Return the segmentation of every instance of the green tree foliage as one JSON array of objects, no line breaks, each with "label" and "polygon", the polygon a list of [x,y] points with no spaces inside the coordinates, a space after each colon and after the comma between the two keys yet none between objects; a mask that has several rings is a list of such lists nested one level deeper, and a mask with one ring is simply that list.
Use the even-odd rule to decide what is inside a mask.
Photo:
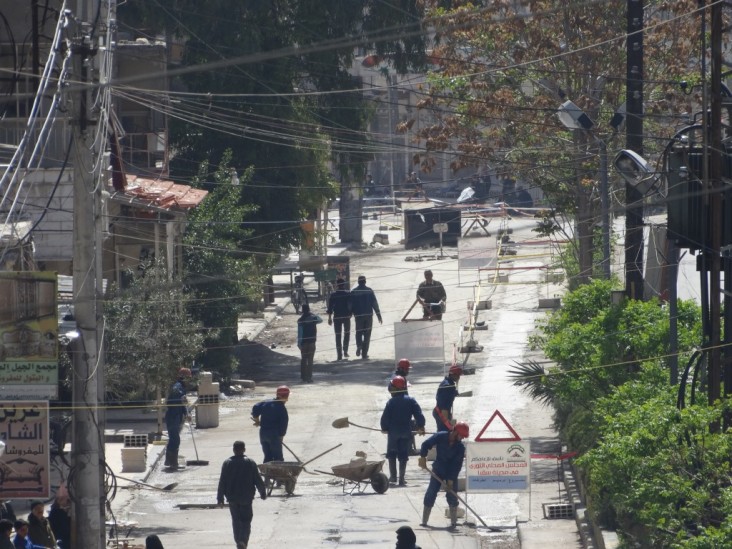
[{"label": "green tree foliage", "polygon": [[[186,268],[186,283],[196,297],[187,306],[192,315],[206,327],[205,352],[202,359],[204,366],[224,378],[228,378],[237,366],[233,357],[233,347],[237,341],[237,328],[239,315],[246,310],[256,310],[261,298],[263,285],[269,268],[275,264],[280,255],[263,250],[257,254],[240,250],[251,249],[250,239],[254,238],[254,229],[247,223],[256,217],[257,206],[242,203],[243,188],[251,183],[252,169],[242,173],[239,185],[232,185],[228,164],[231,153],[227,151],[213,179],[212,190],[198,208],[191,213],[184,238],[184,261]],[[208,167],[205,162],[201,168],[200,177],[208,177]]]},{"label": "green tree foliage", "polygon": [[[533,0],[526,2],[480,2],[460,0],[448,1],[427,1],[438,42],[431,56],[434,66],[424,98],[418,105],[425,123],[411,126],[414,142],[426,149],[419,159],[424,169],[432,167],[434,151],[453,153],[453,168],[489,165],[502,177],[520,178],[542,188],[552,207],[573,217],[580,279],[584,284],[594,272],[592,229],[599,215],[599,146],[593,135],[566,129],[555,116],[561,102],[569,98],[596,122],[596,134],[607,141],[611,158],[613,149],[620,147],[608,123],[617,108],[625,102],[626,54],[626,0],[595,2],[568,2],[556,0]],[[646,152],[653,158],[681,123],[689,105],[677,82],[699,68],[695,49],[698,36],[697,2],[650,0],[645,3],[645,128],[649,135]]]},{"label": "green tree foliage", "polygon": [[202,343],[201,326],[191,318],[186,309],[191,296],[182,290],[182,281],[169,277],[163,262],[158,259],[146,265],[142,275],[133,276],[131,285],[128,289],[111,288],[104,305],[105,384],[108,398],[115,400],[122,400],[153,397],[155,388],[165,388],[176,375],[177,370],[183,366],[189,366],[203,350]]}]

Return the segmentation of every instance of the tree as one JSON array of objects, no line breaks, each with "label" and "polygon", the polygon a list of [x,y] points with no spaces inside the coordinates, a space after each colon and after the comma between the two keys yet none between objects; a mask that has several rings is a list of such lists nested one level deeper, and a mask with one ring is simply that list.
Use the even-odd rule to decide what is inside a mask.
[{"label": "tree", "polygon": [[[425,150],[414,159],[426,170],[433,166],[432,151],[446,151],[454,153],[453,168],[457,170],[465,166],[491,166],[499,179],[517,176],[541,188],[554,208],[575,218],[575,234],[580,280],[586,283],[593,274],[593,229],[599,213],[597,135],[614,145],[608,121],[625,99],[625,0],[568,3],[555,0],[534,0],[527,3],[494,2],[482,3],[455,0],[446,7],[447,2],[427,1],[438,45],[431,54],[438,67],[429,75],[429,86],[419,106],[430,123],[420,126],[405,125],[401,128],[420,127],[412,133],[413,141]],[[646,1],[646,113],[650,156],[659,153],[690,105],[677,83],[694,72],[699,62],[694,52],[698,31],[695,1]],[[560,124],[555,115],[561,102],[570,98],[596,122],[597,137],[578,130],[570,131]]]},{"label": "tree", "polygon": [[151,389],[163,389],[173,379],[181,366],[192,364],[194,359],[203,351],[201,326],[191,318],[186,309],[191,296],[183,290],[182,281],[170,278],[162,260],[158,259],[146,264],[141,277],[130,273],[132,283],[128,289],[111,288],[104,305],[105,384],[108,397],[113,400],[148,399],[152,397]]}]

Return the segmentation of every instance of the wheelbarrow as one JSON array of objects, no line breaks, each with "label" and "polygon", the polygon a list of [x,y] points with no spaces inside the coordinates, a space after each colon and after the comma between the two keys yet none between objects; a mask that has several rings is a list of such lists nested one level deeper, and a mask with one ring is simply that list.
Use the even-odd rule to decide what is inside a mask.
[{"label": "wheelbarrow", "polygon": [[353,492],[363,493],[369,483],[376,493],[383,494],[389,489],[389,480],[387,475],[381,471],[385,460],[377,461],[355,460],[349,463],[338,465],[332,467],[332,474],[321,470],[317,472],[334,476],[343,480],[342,487],[344,493],[354,494]]},{"label": "wheelbarrow", "polygon": [[267,492],[267,496],[270,496],[276,483],[281,483],[285,491],[288,496],[293,494],[298,477],[304,468],[304,464],[300,462],[274,461],[260,464],[258,466],[260,472],[264,477],[264,481]]}]

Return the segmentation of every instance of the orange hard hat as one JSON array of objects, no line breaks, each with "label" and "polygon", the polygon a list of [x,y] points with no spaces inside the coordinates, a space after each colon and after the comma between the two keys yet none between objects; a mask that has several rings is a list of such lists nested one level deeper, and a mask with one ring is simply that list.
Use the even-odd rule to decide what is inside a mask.
[{"label": "orange hard hat", "polygon": [[191,369],[186,367],[181,367],[178,371],[178,377],[191,377],[192,375]]},{"label": "orange hard hat", "polygon": [[290,394],[290,390],[288,386],[284,385],[277,387],[276,393],[276,397],[279,398],[288,398]]},{"label": "orange hard hat", "polygon": [[460,376],[463,374],[463,370],[460,366],[456,365],[452,365],[449,370],[449,375],[455,375]]},{"label": "orange hard hat", "polygon": [[454,430],[457,434],[463,438],[468,438],[469,434],[469,427],[467,423],[463,422],[459,422],[454,425]]},{"label": "orange hard hat", "polygon": [[396,376],[391,380],[391,384],[395,389],[400,390],[406,390],[407,387],[407,383],[404,377],[400,376]]},{"label": "orange hard hat", "polygon": [[398,361],[397,368],[403,370],[407,373],[409,372],[411,365],[410,361],[406,358],[403,358]]}]

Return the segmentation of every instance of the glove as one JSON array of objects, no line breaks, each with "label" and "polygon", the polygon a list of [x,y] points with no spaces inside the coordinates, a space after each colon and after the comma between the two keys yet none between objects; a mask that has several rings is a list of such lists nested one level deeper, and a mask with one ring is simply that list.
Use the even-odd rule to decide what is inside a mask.
[{"label": "glove", "polygon": [[266,492],[262,492],[260,495],[260,497],[262,500],[266,500],[267,498]]},{"label": "glove", "polygon": [[260,421],[259,417],[255,417],[257,418],[252,418],[253,420],[254,426],[260,426]]},{"label": "glove", "polygon": [[453,481],[451,480],[447,480],[446,483],[446,490],[449,491],[454,491],[453,488]]},{"label": "glove", "polygon": [[328,320],[328,325],[332,325],[332,318],[329,317]]},{"label": "glove", "polygon": [[419,467],[422,469],[428,470],[427,469],[427,461],[426,457],[419,457],[418,462]]},{"label": "glove", "polygon": [[425,434],[425,428],[423,427],[418,427],[416,431],[418,435],[424,436]]}]

